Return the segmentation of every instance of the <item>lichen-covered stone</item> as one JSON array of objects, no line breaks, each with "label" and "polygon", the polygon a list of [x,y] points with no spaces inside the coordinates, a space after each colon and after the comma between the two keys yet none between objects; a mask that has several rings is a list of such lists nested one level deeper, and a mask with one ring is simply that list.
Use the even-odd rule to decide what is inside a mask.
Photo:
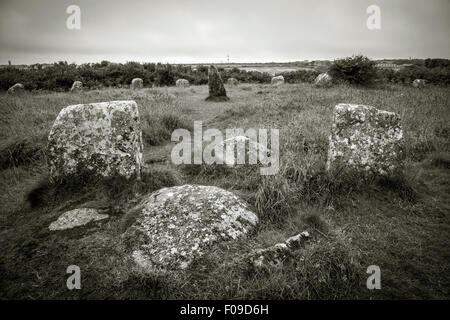
[{"label": "lichen-covered stone", "polygon": [[219,242],[236,239],[246,234],[258,221],[256,214],[251,211],[246,203],[234,194],[230,192],[214,186],[188,185],[160,189],[144,199],[132,212],[137,212],[136,220],[125,233],[125,238],[129,239],[133,259],[140,266],[149,272],[156,269],[169,270],[184,269],[196,258],[202,255]]},{"label": "lichen-covered stone", "polygon": [[272,77],[271,82],[271,84],[276,86],[284,84],[285,80],[283,76],[282,75],[278,76]]},{"label": "lichen-covered stone", "polygon": [[208,101],[228,101],[229,99],[227,96],[225,88],[221,77],[216,67],[212,65],[209,68],[208,78],[209,92],[209,96],[205,99]]},{"label": "lichen-covered stone", "polygon": [[134,78],[131,83],[130,88],[134,90],[137,89],[142,89],[143,87],[143,80],[140,78]]},{"label": "lichen-covered stone", "polygon": [[254,269],[259,270],[263,270],[273,268],[278,268],[282,266],[284,261],[290,257],[295,251],[303,247],[310,238],[309,232],[305,231],[301,233],[289,238],[283,243],[278,243],[273,246],[266,248],[262,249],[258,249],[254,251],[247,255],[246,260]]},{"label": "lichen-covered stone", "polygon": [[327,166],[327,170],[338,165],[343,165],[357,170],[363,172],[384,175],[391,173],[401,168],[403,156],[403,134],[400,116],[396,113],[380,110],[370,106],[351,104],[340,104],[335,106],[333,123],[329,143]]},{"label": "lichen-covered stone", "polygon": [[421,88],[425,87],[426,83],[427,82],[423,79],[415,79],[413,82],[413,86],[416,88]]},{"label": "lichen-covered stone", "polygon": [[75,81],[72,86],[70,91],[72,92],[76,92],[84,90],[83,89],[83,85],[81,81]]},{"label": "lichen-covered stone", "polygon": [[324,87],[331,86],[332,82],[332,78],[326,73],[322,73],[318,75],[315,80],[315,85],[319,87]]},{"label": "lichen-covered stone", "polygon": [[16,83],[7,90],[7,93],[10,94],[14,94],[24,92],[25,89],[23,84],[19,83]]},{"label": "lichen-covered stone", "polygon": [[107,177],[120,176],[128,178],[135,177],[139,178],[143,161],[143,148],[141,128],[138,107],[134,101],[113,101],[99,103],[72,105],[61,110],[52,127],[48,139],[48,154],[51,180],[81,172],[89,171],[96,175]]},{"label": "lichen-covered stone", "polygon": [[91,208],[79,208],[77,209],[71,210],[62,214],[58,219],[50,224],[49,229],[51,231],[70,229],[76,227],[85,225],[93,221],[97,221],[105,219],[110,216],[106,214],[101,214],[97,209]]},{"label": "lichen-covered stone", "polygon": [[189,87],[190,84],[188,80],[184,79],[180,79],[176,80],[176,86],[179,87]]},{"label": "lichen-covered stone", "polygon": [[228,85],[233,86],[237,86],[239,82],[238,81],[237,79],[233,78],[228,78],[227,83]]}]

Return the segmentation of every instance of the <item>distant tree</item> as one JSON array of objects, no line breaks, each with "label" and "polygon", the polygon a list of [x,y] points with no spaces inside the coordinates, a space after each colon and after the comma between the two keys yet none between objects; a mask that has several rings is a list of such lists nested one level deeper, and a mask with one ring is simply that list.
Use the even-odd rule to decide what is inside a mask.
[{"label": "distant tree", "polygon": [[425,61],[424,63],[426,68],[431,68],[429,69],[436,68],[449,68],[450,66],[450,60],[446,59],[425,59]]},{"label": "distant tree", "polygon": [[351,84],[360,85],[368,85],[374,82],[377,76],[377,72],[375,67],[375,63],[368,58],[364,56],[360,55],[349,57],[343,59],[335,60],[331,65],[329,69],[329,73],[331,77],[335,80],[340,81]]}]

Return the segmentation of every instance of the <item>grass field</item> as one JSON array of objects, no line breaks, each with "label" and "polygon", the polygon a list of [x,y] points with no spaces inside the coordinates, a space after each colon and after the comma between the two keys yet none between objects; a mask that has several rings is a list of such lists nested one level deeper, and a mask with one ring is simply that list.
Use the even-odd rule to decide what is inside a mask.
[{"label": "grass field", "polygon": [[[37,299],[89,299],[108,298],[131,299],[391,299],[449,299],[450,277],[450,196],[450,92],[447,88],[430,86],[420,90],[408,87],[394,86],[367,89],[339,86],[323,89],[307,84],[278,86],[242,84],[237,87],[227,88],[230,101],[221,103],[203,101],[209,95],[207,86],[143,89],[139,91],[111,89],[78,93],[26,93],[20,96],[0,95],[0,247],[0,298]],[[215,185],[231,191],[248,201],[260,218],[261,223],[248,238],[220,245],[197,261],[184,272],[147,275],[136,269],[127,252],[121,236],[127,224],[127,210],[142,196],[161,187],[186,183]],[[88,180],[57,186],[48,184],[45,145],[51,125],[62,108],[70,104],[135,99],[140,109],[145,147],[146,170],[142,181],[136,184],[120,181],[93,182]],[[350,174],[324,172],[333,107],[339,103],[360,103],[399,113],[402,117],[406,148],[406,163],[403,175],[384,179],[361,180]],[[258,168],[250,166],[231,168],[220,166],[176,166],[170,163],[170,134],[176,127],[192,128],[194,120],[202,120],[205,128],[276,128],[280,130],[281,171],[275,176],[260,176]],[[239,257],[255,248],[270,246],[304,230],[312,233],[312,240],[280,269],[257,273],[241,261]],[[108,209],[111,219],[62,232],[49,232],[48,227],[62,212],[82,205]],[[73,264],[81,267],[82,289],[69,291],[66,286],[66,267]],[[366,268],[377,264],[381,269],[381,290],[368,290]]]}]

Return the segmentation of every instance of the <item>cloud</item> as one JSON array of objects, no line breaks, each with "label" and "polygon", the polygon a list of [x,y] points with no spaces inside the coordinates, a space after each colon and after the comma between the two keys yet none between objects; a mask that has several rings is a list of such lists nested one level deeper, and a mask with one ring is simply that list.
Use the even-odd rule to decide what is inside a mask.
[{"label": "cloud", "polygon": [[[73,0],[42,0],[38,1],[2,0],[0,7],[0,64],[12,59],[14,63],[29,63],[61,60],[84,62],[104,59],[114,61],[211,62],[225,60],[228,53],[233,61],[286,61],[321,58],[326,59],[341,57],[355,53],[362,53],[374,58],[391,57],[442,57],[449,58],[450,2],[446,0],[421,1],[417,0],[382,0],[376,1],[381,8],[382,30],[371,31],[366,28],[366,8],[374,1],[364,0],[335,0],[224,1],[204,0],[167,1]],[[81,7],[81,30],[67,30],[66,25],[66,7],[75,3]]]}]

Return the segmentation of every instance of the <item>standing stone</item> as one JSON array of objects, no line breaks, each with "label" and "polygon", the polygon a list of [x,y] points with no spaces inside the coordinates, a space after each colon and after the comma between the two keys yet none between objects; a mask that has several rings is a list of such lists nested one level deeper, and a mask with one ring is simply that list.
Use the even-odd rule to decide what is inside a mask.
[{"label": "standing stone", "polygon": [[426,84],[426,81],[423,79],[415,79],[413,82],[413,86],[416,88],[424,88]]},{"label": "standing stone", "polygon": [[72,86],[70,91],[73,92],[82,91],[83,89],[83,85],[81,81],[75,81]]},{"label": "standing stone", "polygon": [[160,189],[149,195],[129,213],[136,219],[125,233],[124,237],[130,245],[131,256],[138,265],[148,272],[159,269],[170,270],[185,269],[194,260],[209,251],[214,250],[214,246],[221,242],[237,239],[244,236],[258,223],[258,217],[250,208],[247,203],[229,191],[214,186],[184,185]]},{"label": "standing stone", "polygon": [[326,73],[322,73],[317,76],[315,80],[315,85],[319,87],[326,87],[331,86],[332,80],[331,76],[330,76]]},{"label": "standing stone", "polygon": [[13,94],[20,93],[24,92],[24,85],[20,83],[16,83],[7,90],[8,95],[9,94]]},{"label": "standing stone", "polygon": [[227,84],[231,86],[237,86],[239,82],[238,81],[238,80],[234,78],[230,78],[227,80]]},{"label": "standing stone", "polygon": [[277,86],[281,85],[285,83],[285,80],[283,76],[281,75],[279,76],[272,77],[271,82],[271,84]]},{"label": "standing stone", "polygon": [[361,172],[372,173],[383,175],[394,172],[402,167],[403,153],[403,134],[400,116],[396,113],[380,110],[370,106],[351,104],[340,104],[335,106],[334,113],[334,118],[329,143],[327,166],[327,170],[333,167],[343,165]]},{"label": "standing stone", "polygon": [[190,84],[188,80],[184,79],[178,79],[176,82],[176,86],[179,87],[189,87]]},{"label": "standing stone", "polygon": [[226,91],[223,82],[219,73],[216,67],[212,65],[209,67],[208,78],[209,92],[209,96],[205,99],[208,101],[228,101],[229,99],[226,94]]},{"label": "standing stone", "polygon": [[134,78],[131,83],[130,88],[134,90],[135,89],[142,89],[143,87],[143,80],[140,78]]},{"label": "standing stone", "polygon": [[55,181],[60,177],[88,171],[95,175],[106,177],[121,176],[128,178],[135,177],[139,179],[143,162],[143,148],[141,128],[138,107],[134,101],[113,101],[99,103],[72,105],[61,110],[52,127],[48,139],[48,154],[51,180]]}]

